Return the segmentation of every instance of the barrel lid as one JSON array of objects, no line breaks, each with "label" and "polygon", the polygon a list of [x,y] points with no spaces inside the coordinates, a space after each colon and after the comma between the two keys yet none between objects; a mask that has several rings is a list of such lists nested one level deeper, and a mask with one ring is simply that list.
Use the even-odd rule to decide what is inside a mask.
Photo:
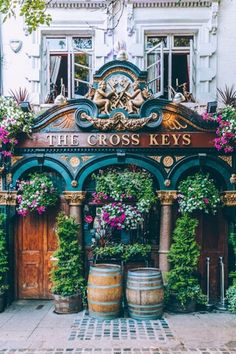
[{"label": "barrel lid", "polygon": [[104,264],[100,263],[102,264],[95,264],[91,266],[90,267],[91,270],[95,271],[104,272],[108,272],[121,271],[121,267],[120,265],[112,264]]},{"label": "barrel lid", "polygon": [[139,276],[143,276],[152,275],[161,274],[161,270],[157,268],[133,268],[135,269],[131,269],[128,271],[128,275],[131,274],[129,275]]}]

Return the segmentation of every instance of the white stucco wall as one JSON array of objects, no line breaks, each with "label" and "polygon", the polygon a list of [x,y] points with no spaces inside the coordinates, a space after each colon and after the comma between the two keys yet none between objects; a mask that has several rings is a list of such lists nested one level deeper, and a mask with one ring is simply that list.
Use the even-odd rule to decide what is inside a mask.
[{"label": "white stucco wall", "polygon": [[217,87],[222,88],[227,84],[229,86],[234,85],[236,89],[236,0],[222,0],[220,4],[219,18],[218,35],[218,55],[217,78]]},{"label": "white stucco wall", "polygon": [[[125,41],[130,60],[142,68],[144,64],[143,56],[144,50],[144,33],[156,32],[175,33],[195,33],[196,59],[197,70],[196,75],[196,98],[202,103],[216,99],[216,87],[222,87],[226,84],[230,86],[236,81],[236,0],[221,0],[218,12],[217,7],[157,8],[133,8],[129,2],[125,9],[117,27],[108,33],[106,29],[112,26],[105,9],[77,8],[55,8],[48,10],[52,14],[53,20],[50,27],[42,27],[30,36],[25,36],[23,18],[11,19],[2,25],[3,68],[3,95],[9,95],[9,90],[25,86],[31,93],[31,101],[36,104],[40,104],[42,86],[40,81],[42,72],[42,34],[92,34],[94,38],[94,68],[97,69],[106,62],[113,59],[115,45],[119,39]],[[10,42],[15,39],[23,41],[22,49],[17,53],[12,50]],[[114,24],[119,16],[114,19]]]}]

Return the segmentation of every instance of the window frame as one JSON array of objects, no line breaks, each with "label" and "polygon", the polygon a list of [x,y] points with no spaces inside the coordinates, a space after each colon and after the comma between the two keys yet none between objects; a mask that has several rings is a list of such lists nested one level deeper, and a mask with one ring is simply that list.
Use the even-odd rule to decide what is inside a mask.
[{"label": "window frame", "polygon": [[[89,86],[91,84],[94,71],[94,35],[89,33],[72,33],[68,34],[54,33],[44,33],[43,36],[43,40],[46,41],[46,45],[48,53],[46,54],[48,58],[48,69],[45,75],[49,75],[48,80],[47,91],[45,95],[45,98],[47,94],[50,93],[50,56],[59,55],[64,56],[62,55],[67,55],[67,76],[68,88],[67,86],[68,94],[68,99],[72,99],[81,96],[79,95],[75,95],[74,90],[75,86],[74,77],[74,55],[80,53],[85,53],[91,56],[91,66],[86,67],[89,73],[89,81],[80,80]],[[73,42],[73,38],[91,38],[92,42],[92,47],[89,49],[74,49]],[[49,45],[47,45],[49,38],[66,38],[66,49],[62,50],[50,49]]]}]

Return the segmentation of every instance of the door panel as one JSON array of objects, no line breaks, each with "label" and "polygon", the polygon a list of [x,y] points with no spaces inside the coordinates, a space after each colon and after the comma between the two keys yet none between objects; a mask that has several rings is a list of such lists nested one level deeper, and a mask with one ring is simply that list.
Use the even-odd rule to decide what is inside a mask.
[{"label": "door panel", "polygon": [[[197,230],[197,241],[201,249],[201,253],[199,263],[199,271],[201,279],[201,285],[206,293],[206,258],[209,257],[210,259],[210,295],[211,299],[220,299],[220,264],[219,257],[223,257],[223,259],[225,266],[225,281],[227,282],[228,263],[227,232],[227,223],[223,216],[221,212],[216,215],[208,215],[204,214],[198,215],[199,224]],[[225,282],[225,286],[227,285]]]},{"label": "door panel", "polygon": [[57,246],[57,241],[55,233],[55,221],[58,210],[57,208],[48,209],[47,215],[39,215],[36,213],[32,213],[26,217],[17,216],[16,235],[17,239],[16,244],[16,253],[17,257],[16,261],[17,291],[18,297],[22,299],[47,299],[51,297],[50,292],[49,272],[51,267],[50,257]]}]

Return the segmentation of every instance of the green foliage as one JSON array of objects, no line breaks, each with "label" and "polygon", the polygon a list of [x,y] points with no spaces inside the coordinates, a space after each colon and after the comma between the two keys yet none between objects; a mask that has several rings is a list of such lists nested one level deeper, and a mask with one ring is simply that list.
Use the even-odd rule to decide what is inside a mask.
[{"label": "green foliage", "polygon": [[178,301],[180,302],[181,306],[185,306],[189,300],[195,300],[202,303],[205,299],[200,288],[196,274],[197,270],[198,260],[200,255],[200,251],[195,239],[195,231],[199,221],[185,214],[177,220],[176,226],[173,235],[173,241],[168,257],[172,267],[168,275],[167,294],[174,294]]},{"label": "green foliage", "polygon": [[84,280],[82,276],[82,261],[81,248],[78,244],[77,238],[78,236],[79,225],[76,223],[74,218],[66,216],[62,213],[60,213],[57,218],[57,227],[56,231],[58,238],[59,245],[58,249],[54,252],[53,257],[56,260],[53,266],[51,273],[51,279],[53,284],[52,291],[53,293],[64,296],[69,296],[77,293],[81,291],[84,295]]},{"label": "green foliage", "polygon": [[5,216],[4,214],[0,214],[0,294],[2,294],[8,289],[8,285],[6,283],[6,275],[9,268],[8,267],[8,260],[6,246],[6,242],[5,238],[6,236],[4,228]]},{"label": "green foliage", "polygon": [[24,16],[24,18],[29,34],[36,30],[38,26],[46,24],[49,25],[51,21],[51,15],[46,13],[47,5],[49,1],[41,0],[0,0],[0,13],[5,14],[4,21],[12,16],[16,16],[19,10],[20,16]]},{"label": "green foliage", "polygon": [[114,258],[118,259],[122,261],[128,261],[142,258],[143,259],[147,259],[151,252],[151,245],[145,245],[136,243],[131,245],[132,244],[124,245],[125,244],[110,245],[103,247],[95,247],[93,251],[95,256],[99,259],[107,259]]},{"label": "green foliage", "polygon": [[209,178],[209,175],[205,175],[201,173],[196,173],[195,175],[187,177],[186,179],[180,182],[179,187],[179,191],[178,198],[179,208],[182,213],[190,213],[196,210],[201,210],[206,213],[211,213],[215,214],[220,203],[220,195],[218,190],[215,185],[213,180]]},{"label": "green foliage", "polygon": [[231,232],[229,235],[229,241],[232,245],[235,253],[236,251],[236,232]]},{"label": "green foliage", "polygon": [[236,284],[235,284],[230,287],[229,288],[226,293],[226,298],[228,302],[228,307],[229,311],[235,314],[236,314]]},{"label": "green foliage", "polygon": [[96,181],[96,193],[102,193],[111,198],[115,201],[121,201],[125,199],[131,199],[133,198],[137,200],[137,208],[142,212],[147,212],[156,199],[153,189],[153,181],[151,175],[147,171],[138,169],[137,170],[123,169],[116,169],[112,168],[114,169],[109,169],[100,171],[96,176],[94,173],[93,177]]}]

